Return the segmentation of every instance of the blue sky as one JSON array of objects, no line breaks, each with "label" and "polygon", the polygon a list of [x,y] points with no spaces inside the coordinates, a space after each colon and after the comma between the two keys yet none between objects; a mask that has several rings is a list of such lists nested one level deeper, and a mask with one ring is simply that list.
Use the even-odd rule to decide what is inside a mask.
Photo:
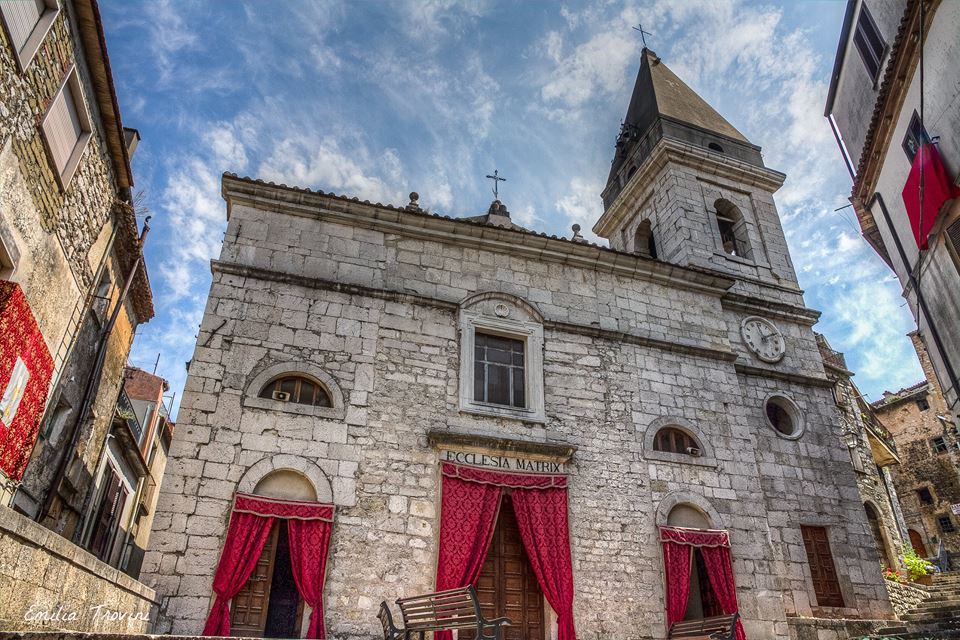
[{"label": "blue sky", "polygon": [[652,50],[764,152],[765,164],[788,175],[776,198],[807,305],[824,312],[817,329],[845,354],[861,390],[870,399],[923,378],[906,334],[913,326],[893,275],[861,238],[851,209],[833,211],[847,203],[851,183],[822,112],[845,2],[841,0],[795,1],[776,4],[729,0],[663,0],[568,3],[453,0],[206,2],[100,0],[124,124],[140,129],[142,140],[134,159],[134,173],[154,218],[146,252],[158,316],[139,330],[131,361],[151,370],[159,352],[159,370],[180,394],[209,286],[209,259],[218,255],[226,220],[218,179],[223,171],[401,205],[411,189],[421,193],[420,205],[451,216],[483,214],[492,198],[485,175],[497,167],[508,179],[500,193],[518,223],[539,231],[568,236],[573,222],[588,230],[601,213],[600,195],[639,62],[640,40],[630,26],[642,21]]}]

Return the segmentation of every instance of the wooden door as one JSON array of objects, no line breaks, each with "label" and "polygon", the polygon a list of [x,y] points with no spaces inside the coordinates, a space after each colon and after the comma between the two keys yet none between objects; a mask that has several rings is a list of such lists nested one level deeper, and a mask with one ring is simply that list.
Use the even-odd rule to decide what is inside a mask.
[{"label": "wooden door", "polygon": [[544,599],[535,575],[524,550],[512,504],[507,495],[501,507],[491,546],[476,585],[476,589],[483,613],[488,617],[507,616],[513,624],[505,629],[504,639],[509,640],[543,640],[545,636]]},{"label": "wooden door", "polygon": [[801,530],[810,568],[815,593],[818,605],[825,607],[842,607],[844,604],[825,527],[801,525]]},{"label": "wooden door", "polygon": [[245,637],[262,637],[266,623],[269,605],[271,586],[275,563],[280,522],[275,520],[270,533],[251,576],[231,602],[231,635]]},{"label": "wooden door", "polygon": [[910,544],[914,550],[919,556],[924,558],[928,557],[928,553],[921,536],[917,531],[911,529],[908,531]]}]

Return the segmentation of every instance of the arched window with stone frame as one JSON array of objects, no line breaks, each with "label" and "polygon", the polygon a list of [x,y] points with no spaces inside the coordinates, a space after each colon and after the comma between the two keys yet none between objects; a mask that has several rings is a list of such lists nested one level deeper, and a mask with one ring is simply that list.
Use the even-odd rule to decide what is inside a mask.
[{"label": "arched window with stone frame", "polygon": [[722,198],[715,200],[714,209],[720,244],[723,251],[728,255],[753,260],[753,253],[749,239],[747,222],[739,208],[728,200]]},{"label": "arched window with stone frame", "polygon": [[649,460],[712,467],[717,465],[712,447],[705,434],[694,424],[680,417],[665,416],[652,421],[646,429],[643,439],[643,456]]},{"label": "arched window with stone frame", "polygon": [[332,403],[328,392],[321,383],[304,375],[295,374],[279,376],[271,380],[260,390],[258,397],[265,399],[270,399],[282,402],[290,402],[308,406],[331,407]]},{"label": "arched window with stone frame", "polygon": [[260,370],[246,384],[246,392],[243,397],[243,405],[247,407],[334,419],[343,418],[345,413],[343,393],[335,378],[319,367],[312,364],[301,362],[281,362]]}]

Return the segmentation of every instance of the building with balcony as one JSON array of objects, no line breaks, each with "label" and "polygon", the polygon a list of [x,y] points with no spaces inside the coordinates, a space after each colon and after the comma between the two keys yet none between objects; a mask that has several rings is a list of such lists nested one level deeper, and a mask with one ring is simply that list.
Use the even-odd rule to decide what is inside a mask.
[{"label": "building with balcony", "polygon": [[72,628],[134,632],[146,630],[144,622],[128,618],[114,624],[89,617],[89,605],[100,604],[146,615],[152,602],[152,591],[94,557],[79,544],[89,525],[84,519],[94,501],[97,472],[112,443],[113,416],[135,330],[154,315],[151,290],[142,258],[142,239],[131,193],[134,182],[130,161],[140,135],[123,127],[96,0],[5,0],[0,3],[0,561],[0,630],[42,626],[28,616],[30,605],[55,602],[84,613]]},{"label": "building with balcony", "polygon": [[897,275],[950,411],[956,418],[960,412],[957,381],[960,374],[960,238],[960,206],[958,176],[960,169],[960,74],[960,2],[931,0],[848,0],[825,110],[853,182],[851,198],[864,238]]},{"label": "building with balcony", "polygon": [[899,467],[900,461],[894,439],[875,414],[873,408],[864,398],[853,379],[853,373],[847,369],[844,354],[833,350],[823,335],[817,334],[816,338],[827,376],[833,383],[833,391],[838,413],[838,435],[849,453],[851,463],[856,473],[857,485],[870,528],[883,566],[903,571],[902,555],[906,529],[891,472]]},{"label": "building with balcony", "polygon": [[86,519],[87,528],[81,539],[82,544],[100,559],[135,578],[139,576],[140,568],[148,542],[158,494],[157,490],[165,467],[173,429],[164,397],[169,385],[164,379],[134,367],[127,367],[125,374],[124,385],[119,395],[107,447],[96,476],[93,496]]}]

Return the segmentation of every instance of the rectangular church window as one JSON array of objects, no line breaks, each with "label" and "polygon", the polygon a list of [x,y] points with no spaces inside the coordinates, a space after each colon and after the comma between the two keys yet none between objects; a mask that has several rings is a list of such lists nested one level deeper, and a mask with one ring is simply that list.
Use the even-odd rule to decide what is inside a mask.
[{"label": "rectangular church window", "polygon": [[930,505],[934,504],[932,494],[929,488],[922,488],[917,490],[917,494],[919,499],[921,503],[926,505]]},{"label": "rectangular church window", "polygon": [[487,334],[477,332],[475,337],[474,380],[474,401],[522,408],[526,407],[525,388],[525,341]]},{"label": "rectangular church window", "polygon": [[881,70],[881,66],[887,47],[874,20],[865,3],[861,3],[861,9],[858,17],[854,39],[854,43],[863,61],[869,75],[874,85],[878,81]]},{"label": "rectangular church window", "polygon": [[801,531],[810,569],[817,604],[822,607],[843,607],[844,603],[838,580],[826,529],[824,527],[801,525]]}]

